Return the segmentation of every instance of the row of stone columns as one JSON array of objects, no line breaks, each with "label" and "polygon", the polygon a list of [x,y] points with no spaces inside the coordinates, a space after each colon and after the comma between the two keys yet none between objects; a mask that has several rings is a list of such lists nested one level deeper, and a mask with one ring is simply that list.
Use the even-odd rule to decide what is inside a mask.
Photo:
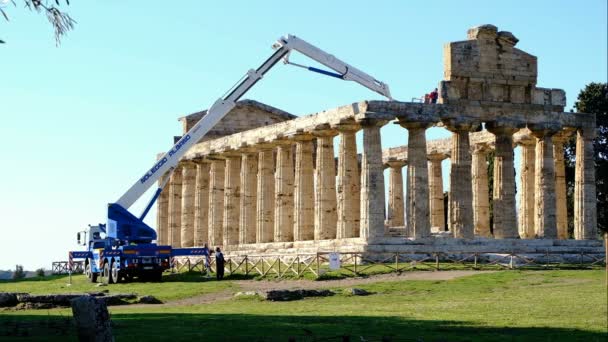
[{"label": "row of stone columns", "polygon": [[[168,185],[161,194],[158,206],[159,241],[175,246],[228,245],[360,237],[367,239],[386,236],[388,226],[405,226],[409,237],[425,238],[432,232],[445,230],[441,161],[448,156],[438,153],[427,154],[425,131],[431,123],[415,122],[399,122],[408,132],[407,188],[404,197],[402,169],[406,162],[389,159],[389,196],[385,222],[384,181],[380,128],[386,121],[366,120],[325,127],[287,139],[275,141],[220,154],[211,154],[203,160],[182,162],[171,175]],[[509,125],[493,123],[486,126],[495,136],[493,207],[494,211],[493,234],[494,238],[567,238],[566,198],[563,153],[564,136],[551,127],[531,127],[532,135],[517,139],[522,148],[521,183],[519,221],[515,216],[515,174],[513,162],[513,133],[519,128]],[[488,182],[486,156],[490,149],[485,143],[470,147],[469,135],[472,125],[460,122],[450,122],[446,125],[452,132],[450,187],[448,206],[448,228],[456,238],[490,237]],[[575,200],[575,239],[594,238],[595,217],[588,213],[595,206],[592,135],[580,130],[577,134],[577,150]],[[363,148],[360,172],[358,165],[355,133],[363,129]],[[333,138],[340,135],[337,174],[334,155]]]},{"label": "row of stone columns", "polygon": [[[494,177],[494,190],[492,195],[494,210],[493,235],[490,228],[487,163],[487,155],[492,149],[485,143],[470,146],[468,133],[472,125],[452,123],[445,125],[453,131],[451,157],[450,188],[448,204],[448,226],[454,237],[461,238],[484,237],[507,238],[547,238],[568,239],[565,173],[563,146],[569,132],[546,126],[532,126],[531,134],[519,135],[517,143],[522,146],[520,203],[518,219],[515,214],[515,178],[513,145],[513,134],[520,128],[509,125],[491,124],[487,127],[495,136]],[[417,200],[426,193],[424,181],[416,176],[423,160],[420,130],[416,132],[416,127],[409,125],[411,138],[408,147],[408,183],[410,194],[405,205],[407,216],[406,235],[413,237],[423,237],[426,233],[425,227],[416,234],[416,227],[422,227],[416,218],[425,216],[428,209]],[[592,156],[592,144],[585,141],[585,135],[578,132],[577,177],[579,194],[575,196],[578,206],[576,239],[584,239],[593,237],[595,220],[589,215],[585,215],[585,208],[592,207],[591,182],[593,175],[588,161]],[[444,231],[444,212],[441,161],[448,156],[437,152],[430,152],[426,157],[428,161],[428,173],[429,213],[432,232]],[[401,168],[407,163],[403,161],[389,160],[389,199],[387,225],[393,227],[404,225],[403,215],[402,184]],[[583,155],[586,145],[588,156]]]},{"label": "row of stone columns", "polygon": [[[380,128],[385,121],[369,120],[359,123],[353,121],[300,134],[288,139],[263,143],[236,151],[208,155],[205,159],[182,161],[171,175],[168,185],[160,196],[158,210],[159,242],[182,247],[199,246],[207,242],[211,245],[232,245],[256,243],[318,240],[384,235],[384,185]],[[363,128],[363,163],[359,172],[355,133]],[[334,155],[333,140],[339,133],[340,139],[337,173]],[[316,150],[313,154],[313,140],[316,140]],[[313,155],[317,158],[313,164]]]}]

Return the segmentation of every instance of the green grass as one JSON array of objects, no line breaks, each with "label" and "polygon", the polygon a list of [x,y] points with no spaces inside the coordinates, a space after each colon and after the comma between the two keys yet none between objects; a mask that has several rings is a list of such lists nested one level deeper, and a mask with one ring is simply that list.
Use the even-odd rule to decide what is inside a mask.
[{"label": "green grass", "polygon": [[163,276],[163,283],[152,283],[135,282],[123,284],[114,284],[109,286],[99,287],[89,282],[87,278],[83,275],[72,276],[72,284],[68,285],[68,276],[50,276],[39,278],[29,278],[18,281],[8,281],[4,280],[0,281],[0,292],[24,292],[34,294],[82,293],[91,292],[97,292],[108,290],[112,293],[135,293],[139,295],[151,295],[163,301],[186,298],[207,293],[220,291],[235,287],[229,282],[218,282],[202,277],[200,273],[193,273],[167,274]]},{"label": "green grass", "polygon": [[[261,301],[255,298],[223,301],[205,305],[133,308],[126,306],[111,308],[116,341],[159,341],[163,340],[186,341],[203,338],[207,340],[271,340],[286,341],[289,336],[295,336],[297,340],[308,341],[321,337],[336,337],[326,341],[339,341],[342,335],[349,335],[354,342],[362,335],[368,340],[379,340],[383,335],[397,340],[422,341],[605,341],[607,337],[607,297],[604,271],[598,270],[552,270],[548,271],[507,271],[478,275],[447,281],[416,281],[380,282],[357,286],[375,293],[364,297],[338,295],[331,297],[279,303]],[[0,327],[3,321],[37,322],[48,325],[50,320],[60,322],[70,315],[69,310],[0,312]],[[71,329],[66,336],[49,337],[45,335],[52,327],[43,326],[33,330],[25,340],[39,339],[65,341],[76,340]],[[165,284],[169,292],[174,284]]]}]

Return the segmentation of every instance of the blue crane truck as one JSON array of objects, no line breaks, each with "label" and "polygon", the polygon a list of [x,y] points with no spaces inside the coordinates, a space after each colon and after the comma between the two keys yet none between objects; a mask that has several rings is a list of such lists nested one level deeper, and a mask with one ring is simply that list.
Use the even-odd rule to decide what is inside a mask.
[{"label": "blue crane truck", "polygon": [[[239,82],[209,108],[206,114],[167,152],[114,203],[108,204],[107,223],[94,226],[89,225],[88,229],[77,234],[78,245],[87,247],[86,251],[69,251],[70,269],[74,259],[84,260],[84,272],[93,283],[100,278],[107,284],[129,281],[135,278],[158,281],[162,280],[162,272],[171,267],[171,261],[174,257],[185,256],[203,256],[207,251],[202,248],[173,248],[167,245],[158,245],[154,242],[157,238],[156,232],[143,221],[175,169],[181,157],[227,114],[234,108],[238,100],[252,87],[275,65],[282,60],[286,64],[303,68],[320,74],[358,83],[392,101],[388,85],[293,35],[282,36],[273,46],[274,53],[256,69],[250,69]],[[141,215],[137,217],[127,210],[160,178],[166,175]],[[306,66],[289,61],[289,54],[293,51],[297,51],[334,71],[329,71],[310,66]]]}]

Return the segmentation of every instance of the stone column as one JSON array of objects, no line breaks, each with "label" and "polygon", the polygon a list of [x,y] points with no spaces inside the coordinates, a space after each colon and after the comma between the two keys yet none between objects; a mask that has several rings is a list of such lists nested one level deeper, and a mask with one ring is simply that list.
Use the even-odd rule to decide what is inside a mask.
[{"label": "stone column", "polygon": [[170,191],[170,186],[167,180],[168,175],[164,174],[159,181],[159,186],[164,186],[163,190],[162,190],[158,200],[157,211],[157,243],[161,245],[167,244],[168,238],[169,203]]},{"label": "stone column", "polygon": [[494,237],[499,239],[508,238],[518,238],[518,232],[516,224],[515,195],[515,174],[513,162],[513,140],[512,135],[518,129],[508,125],[499,125],[491,122],[487,124],[488,130],[496,136],[495,140],[494,175],[493,198],[493,227]]},{"label": "stone column", "polygon": [[520,171],[521,175],[520,199],[519,208],[519,236],[523,239],[530,239],[535,238],[534,219],[534,210],[535,206],[534,202],[535,184],[535,155],[536,141],[534,137],[528,135],[519,139],[519,142],[522,148],[521,165]]},{"label": "stone column", "polygon": [[455,238],[463,238],[472,239],[474,235],[472,203],[471,159],[469,136],[473,123],[452,123],[448,126],[453,131],[452,136],[451,164],[450,177],[450,187],[448,203],[449,211],[449,229]]},{"label": "stone column", "polygon": [[299,241],[314,240],[314,227],[313,176],[313,145],[312,141],[313,137],[309,135],[300,135],[295,137],[296,141],[295,175],[294,188],[294,240]]},{"label": "stone column", "polygon": [[481,144],[473,145],[472,152],[472,169],[471,173],[472,183],[473,207],[473,218],[474,232],[475,236],[484,237],[491,237],[489,214],[489,194],[487,162],[487,154],[490,150],[489,146]]},{"label": "stone column", "polygon": [[169,214],[168,221],[168,230],[167,243],[173,247],[181,247],[181,220],[182,198],[182,170],[181,166],[176,167],[171,175],[169,186],[170,192],[168,206],[169,206],[168,213]]},{"label": "stone column", "polygon": [[196,179],[195,200],[194,205],[195,209],[194,228],[194,246],[202,246],[209,241],[208,217],[209,211],[209,179],[210,163],[206,160],[198,160],[196,170]]},{"label": "stone column", "polygon": [[274,161],[273,148],[266,146],[260,149],[258,161],[257,196],[256,236],[256,243],[272,242],[274,235],[274,208],[275,200],[274,196],[275,192],[274,185]]},{"label": "stone column", "polygon": [[406,193],[406,207],[407,229],[415,239],[428,237],[430,233],[429,196],[427,151],[425,131],[432,124],[425,122],[406,122],[400,121],[399,124],[408,130],[408,173]]},{"label": "stone column", "polygon": [[556,216],[555,185],[555,179],[552,136],[555,132],[555,129],[536,128],[531,128],[532,132],[537,139],[535,155],[536,155],[535,168],[535,233],[538,238],[546,238],[553,239],[557,238]]},{"label": "stone column", "polygon": [[195,209],[195,203],[196,173],[196,164],[191,161],[182,162],[182,188],[181,231],[181,247],[194,247],[194,231]]},{"label": "stone column", "polygon": [[595,137],[595,126],[582,129],[577,131],[576,150],[575,180],[574,201],[574,235],[576,240],[591,239],[597,239],[597,206],[595,177],[594,154],[593,140]]},{"label": "stone column", "polygon": [[554,164],[555,172],[555,178],[556,214],[557,236],[558,239],[568,239],[567,203],[567,192],[565,174],[564,151],[564,144],[568,138],[568,134],[559,134],[554,136],[553,141],[553,153],[555,165]]},{"label": "stone column", "polygon": [[320,130],[313,132],[317,138],[317,147],[315,177],[315,240],[335,239],[337,228],[337,210],[335,180],[336,182],[335,161],[333,143],[333,138],[337,133],[332,130]]},{"label": "stone column", "polygon": [[253,151],[242,153],[241,164],[241,173],[240,178],[241,184],[240,211],[239,234],[239,244],[250,244],[256,242],[256,226],[257,190],[257,184],[258,158],[257,153],[250,153]]},{"label": "stone column", "polygon": [[361,168],[361,208],[360,237],[367,240],[385,235],[385,193],[382,154],[382,150],[380,128],[387,122],[378,120],[367,119],[359,123],[363,128],[363,148]]},{"label": "stone column", "polygon": [[239,243],[239,228],[241,180],[240,178],[241,168],[241,164],[240,155],[233,152],[229,152],[226,162],[224,190],[224,203],[223,226],[223,246],[236,245]]},{"label": "stone column", "polygon": [[337,190],[337,238],[350,238],[359,236],[360,222],[360,177],[358,167],[356,139],[355,134],[361,127],[356,124],[353,123],[349,124],[343,124],[336,126],[340,139],[338,161]]},{"label": "stone column", "polygon": [[445,231],[445,217],[444,200],[443,187],[442,166],[442,162],[447,156],[442,153],[432,153],[428,155],[429,201],[430,223],[432,233],[433,232],[438,232]]},{"label": "stone column", "polygon": [[294,181],[294,172],[292,148],[292,143],[282,143],[277,148],[277,154],[275,178],[275,207],[274,230],[274,242],[280,242],[293,241],[294,233],[294,223],[293,219],[294,205],[293,185]]},{"label": "stone column", "polygon": [[[208,225],[209,238],[208,238],[210,248],[221,245],[223,242],[223,227],[224,199],[225,161],[222,159],[212,159],[210,167],[209,202]],[[216,158],[215,156],[210,158]]]},{"label": "stone column", "polygon": [[403,180],[402,169],[406,162],[398,160],[389,160],[387,164],[389,168],[389,195],[388,202],[387,221],[389,227],[400,227],[405,226]]}]

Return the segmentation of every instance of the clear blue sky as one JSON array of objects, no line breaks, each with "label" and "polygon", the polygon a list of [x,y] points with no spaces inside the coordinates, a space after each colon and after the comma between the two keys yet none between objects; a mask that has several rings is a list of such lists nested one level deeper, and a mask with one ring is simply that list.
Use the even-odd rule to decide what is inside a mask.
[{"label": "clear blue sky", "polygon": [[[181,134],[177,117],[206,108],[249,69],[258,66],[272,51],[269,46],[282,34],[293,33],[390,84],[395,99],[409,100],[434,88],[442,78],[442,44],[465,39],[467,28],[489,22],[521,39],[517,47],[539,57],[539,86],[566,89],[569,109],[581,88],[591,81],[607,82],[607,9],[605,0],[569,1],[316,1],[296,2],[274,1],[179,1],[93,1],[73,0],[67,10],[78,22],[59,47],[55,47],[51,28],[44,16],[19,8],[6,7],[11,22],[0,21],[0,38],[8,43],[0,46],[0,142],[4,149],[0,170],[0,269],[13,268],[17,262],[29,269],[49,267],[52,260],[66,260],[66,251],[75,248],[74,235],[89,223],[105,222],[106,203],[115,201],[152,163],[157,152],[170,148],[171,136]],[[279,65],[246,96],[298,115],[303,115],[365,99],[381,98],[362,87]],[[405,144],[406,131],[396,127],[383,128],[383,147]],[[429,137],[445,136],[445,132],[429,131]]]}]

